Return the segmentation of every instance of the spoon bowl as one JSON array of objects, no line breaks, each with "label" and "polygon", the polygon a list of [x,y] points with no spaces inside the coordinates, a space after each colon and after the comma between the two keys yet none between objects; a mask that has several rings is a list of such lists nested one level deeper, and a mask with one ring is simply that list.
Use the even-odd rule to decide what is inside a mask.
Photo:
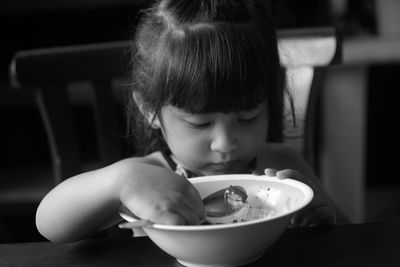
[{"label": "spoon bowl", "polygon": [[205,221],[212,224],[227,223],[234,221],[237,216],[240,216],[242,209],[246,204],[247,196],[246,191],[243,187],[235,185],[231,185],[227,187],[219,190],[207,196],[203,200],[203,202],[205,209],[206,216]]}]

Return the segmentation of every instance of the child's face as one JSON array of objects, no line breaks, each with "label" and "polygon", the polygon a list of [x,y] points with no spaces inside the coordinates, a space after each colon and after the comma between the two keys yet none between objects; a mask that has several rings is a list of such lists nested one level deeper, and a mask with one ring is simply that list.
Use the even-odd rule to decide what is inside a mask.
[{"label": "child's face", "polygon": [[267,113],[266,104],[262,104],[254,109],[249,111],[234,113],[191,114],[171,106],[167,106],[163,108],[161,114],[163,122],[162,130],[166,141],[174,157],[185,167],[196,174],[209,175],[213,175],[229,173],[242,173],[246,171],[249,163],[259,152],[262,149],[265,142],[267,130]]}]

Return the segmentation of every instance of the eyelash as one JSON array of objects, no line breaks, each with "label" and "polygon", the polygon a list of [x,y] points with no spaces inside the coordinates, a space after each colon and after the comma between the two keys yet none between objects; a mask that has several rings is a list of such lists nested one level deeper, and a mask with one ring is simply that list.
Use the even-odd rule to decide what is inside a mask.
[{"label": "eyelash", "polygon": [[256,121],[258,118],[258,114],[250,118],[243,119],[239,118],[238,120],[241,122],[246,123],[250,123]]},{"label": "eyelash", "polygon": [[238,119],[240,122],[249,123],[256,121],[258,117],[258,115],[255,116],[250,118],[242,119],[240,118]]},{"label": "eyelash", "polygon": [[194,128],[195,128],[199,129],[208,127],[208,126],[212,124],[210,122],[197,124],[195,123],[187,122],[188,125]]}]

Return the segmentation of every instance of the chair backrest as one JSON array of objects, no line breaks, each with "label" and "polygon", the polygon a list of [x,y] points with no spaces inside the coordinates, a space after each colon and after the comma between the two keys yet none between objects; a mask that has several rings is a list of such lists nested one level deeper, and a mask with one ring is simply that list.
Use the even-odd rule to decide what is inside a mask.
[{"label": "chair backrest", "polygon": [[320,96],[324,81],[325,74],[328,67],[342,63],[342,38],[336,28],[332,27],[324,27],[320,28],[306,28],[300,29],[282,30],[278,32],[280,57],[282,64],[286,69],[288,90],[293,98],[285,97],[282,98],[282,116],[279,120],[282,124],[282,130],[279,129],[271,135],[277,137],[272,141],[281,141],[288,144],[299,150],[305,157],[308,162],[318,171],[318,146],[320,134],[320,122],[322,118]]},{"label": "chair backrest", "polygon": [[[56,183],[83,171],[78,137],[74,120],[73,111],[74,103],[72,103],[68,94],[70,85],[77,82],[86,81],[90,82],[90,102],[93,108],[97,135],[97,146],[100,157],[98,167],[111,163],[123,157],[124,138],[120,120],[115,109],[116,102],[114,93],[122,88],[115,88],[115,82],[127,76],[129,60],[129,41],[115,42],[50,48],[16,52],[10,66],[10,73],[11,81],[14,87],[21,90],[33,90],[36,96],[37,103],[47,132],[55,176]],[[307,113],[297,114],[296,121],[305,121],[305,132],[311,137],[306,147],[310,147],[314,139],[312,131],[308,130],[308,124],[312,125],[315,114],[314,95],[317,95],[320,77],[320,69],[340,61],[340,40],[334,28],[313,28],[307,29],[280,30],[278,33],[280,54],[283,66],[289,69],[296,69],[300,67],[308,66],[314,69],[311,91],[304,89],[302,95],[310,96],[309,100],[296,103],[308,107]],[[285,141],[284,132],[279,129],[270,133],[269,140],[276,141]],[[303,133],[303,127],[297,127],[295,132],[298,139],[302,139]],[[293,91],[294,100],[298,93]],[[283,111],[285,101],[281,102]],[[284,115],[278,119],[283,122]]]}]

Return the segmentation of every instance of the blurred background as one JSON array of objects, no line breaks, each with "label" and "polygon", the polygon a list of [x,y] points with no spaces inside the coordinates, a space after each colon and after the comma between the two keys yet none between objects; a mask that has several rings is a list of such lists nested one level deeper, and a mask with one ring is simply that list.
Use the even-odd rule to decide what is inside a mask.
[{"label": "blurred background", "polygon": [[[343,36],[343,64],[330,68],[326,78],[322,100],[324,112],[324,135],[320,157],[319,176],[336,203],[354,223],[370,222],[400,219],[400,183],[396,171],[399,158],[400,142],[397,134],[398,106],[400,91],[398,79],[400,70],[400,0],[269,0],[279,29],[289,28],[331,26],[337,26]],[[49,147],[43,125],[32,94],[12,89],[8,78],[10,60],[16,51],[35,48],[123,40],[131,38],[140,9],[149,5],[152,1],[136,0],[71,0],[67,1],[47,0],[28,1],[24,0],[1,1],[0,8],[0,31],[2,36],[0,58],[0,199],[4,203],[22,199],[42,197],[53,186]],[[34,225],[34,213],[15,209],[12,214],[4,211],[12,209],[12,205],[0,204],[0,243],[42,240]],[[77,108],[78,128],[84,140],[82,144],[85,157],[90,160],[94,156],[94,146],[90,136],[90,115],[85,108]],[[10,193],[12,187],[27,188],[22,195]]]}]

